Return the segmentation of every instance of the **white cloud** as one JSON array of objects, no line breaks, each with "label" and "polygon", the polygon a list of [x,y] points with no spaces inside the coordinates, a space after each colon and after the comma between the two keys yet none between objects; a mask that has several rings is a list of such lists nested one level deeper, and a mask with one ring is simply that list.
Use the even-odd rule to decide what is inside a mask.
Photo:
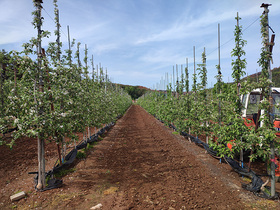
[{"label": "white cloud", "polygon": [[0,43],[1,45],[14,43],[18,42],[22,42],[30,37],[33,33],[32,31],[33,29],[31,22],[32,21],[31,12],[26,13],[28,12],[25,11],[30,11],[30,8],[32,8],[32,3],[30,6],[26,5],[24,1],[18,0],[2,0],[0,3],[1,12],[0,15],[0,24],[1,28],[0,33]]},{"label": "white cloud", "polygon": [[[57,0],[60,11],[60,19],[63,31],[61,39],[67,48],[67,25],[70,25],[70,36],[83,44],[88,44],[89,54],[93,54],[96,64],[102,61],[103,65],[108,67],[111,76],[122,83],[138,84],[151,87],[167,72],[172,72],[172,65],[185,63],[185,58],[189,57],[190,69],[193,61],[193,46],[196,46],[196,63],[200,63],[202,50],[206,46],[207,63],[209,70],[209,84],[216,81],[213,77],[216,73],[215,66],[218,62],[217,39],[217,24],[221,22],[221,59],[225,77],[231,74],[230,69],[231,58],[230,53],[234,45],[234,41],[227,42],[233,38],[236,12],[242,17],[241,23],[243,30],[259,17],[263,10],[260,6],[263,0],[229,0],[225,1],[217,0],[206,0],[192,1],[178,0],[174,1],[166,0],[151,1],[147,0],[139,0],[135,1],[127,0],[108,0],[104,1],[98,0],[86,0],[82,1],[68,0]],[[36,36],[36,31],[31,24],[32,18],[31,13],[34,9],[32,0],[0,0],[1,11],[0,16],[0,48],[19,46],[28,41],[32,36]],[[255,71],[261,45],[259,19],[243,33],[243,38],[249,42],[245,48],[248,61],[248,71]],[[52,32],[56,29],[53,20],[53,8],[52,1],[45,0],[43,5],[44,29]],[[277,35],[280,30],[279,20],[280,0],[269,0],[272,4],[269,15],[271,26]],[[277,36],[274,48],[274,66],[280,65],[280,61],[276,57],[280,52]],[[56,40],[53,35],[50,40]]]},{"label": "white cloud", "polygon": [[117,43],[109,43],[105,44],[99,44],[95,45],[94,50],[97,54],[100,54],[108,52],[114,50],[119,48],[117,47],[119,47]]},{"label": "white cloud", "polygon": [[141,61],[146,63],[155,64],[155,63],[158,64],[164,65],[178,62],[181,58],[182,57],[178,54],[175,54],[167,49],[168,48],[163,48],[159,49],[150,49],[147,53],[142,55],[139,59]]}]

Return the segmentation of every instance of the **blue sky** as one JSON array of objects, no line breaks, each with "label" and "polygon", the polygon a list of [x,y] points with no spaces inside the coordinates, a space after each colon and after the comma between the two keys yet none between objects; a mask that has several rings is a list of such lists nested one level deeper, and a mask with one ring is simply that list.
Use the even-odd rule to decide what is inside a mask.
[{"label": "blue sky", "polygon": [[[257,61],[259,57],[261,45],[260,28],[260,22],[259,18],[263,11],[260,7],[264,0],[141,0],[58,0],[62,33],[61,38],[65,49],[67,45],[67,25],[70,25],[70,37],[81,43],[82,49],[86,43],[89,50],[89,57],[94,56],[95,65],[101,63],[103,68],[108,70],[109,76],[113,82],[132,85],[140,85],[152,88],[163,88],[156,84],[169,73],[169,80],[174,67],[177,63],[180,71],[182,63],[184,69],[187,57],[189,62],[189,72],[193,73],[193,46],[196,46],[196,64],[201,63],[201,54],[206,47],[208,78],[208,88],[216,83],[215,75],[218,73],[215,67],[218,63],[218,37],[217,33],[218,23],[220,23],[221,35],[221,68],[224,82],[232,81],[231,74],[231,52],[234,47],[234,30],[236,22],[235,18],[238,11],[241,18],[240,24],[243,28],[243,39],[247,40],[246,51],[247,66],[246,73],[251,74],[256,73],[256,70],[260,71]],[[0,0],[0,49],[20,51],[23,43],[36,36],[36,31],[31,24],[32,18],[31,13],[34,9],[32,0]],[[280,21],[280,0],[270,0],[271,5],[269,16],[270,25],[276,34],[276,43],[274,47],[272,68],[280,66],[279,56],[280,52],[279,43]],[[43,29],[52,32],[52,36],[43,43],[46,48],[47,43],[56,39],[54,35],[55,26],[52,0],[43,0],[43,12],[44,22]]]}]

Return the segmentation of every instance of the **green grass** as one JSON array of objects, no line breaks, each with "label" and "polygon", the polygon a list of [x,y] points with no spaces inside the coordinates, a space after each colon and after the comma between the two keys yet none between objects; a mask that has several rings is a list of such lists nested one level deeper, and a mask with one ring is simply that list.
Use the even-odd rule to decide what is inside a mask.
[{"label": "green grass", "polygon": [[57,173],[55,175],[56,179],[58,177],[62,177],[70,173],[72,173],[76,171],[76,168],[71,168],[69,169],[63,169]]},{"label": "green grass", "polygon": [[[86,148],[87,150],[92,148],[96,145],[94,144],[90,144],[88,143]],[[94,141],[94,143],[95,143],[95,142]]]},{"label": "green grass", "polygon": [[86,158],[86,154],[84,148],[83,151],[78,151],[76,158],[79,159],[85,159]]}]

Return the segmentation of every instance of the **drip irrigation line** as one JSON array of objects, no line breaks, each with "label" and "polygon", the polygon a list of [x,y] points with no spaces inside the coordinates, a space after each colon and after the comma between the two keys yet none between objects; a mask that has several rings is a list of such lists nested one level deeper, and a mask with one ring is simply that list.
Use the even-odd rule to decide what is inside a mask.
[{"label": "drip irrigation line", "polygon": [[[234,171],[243,176],[247,176],[247,177],[251,178],[251,183],[247,184],[242,184],[242,188],[254,193],[256,195],[264,198],[273,200],[278,199],[278,194],[277,192],[275,196],[272,196],[265,191],[269,190],[269,186],[263,186],[265,184],[264,183],[260,177],[261,176],[266,176],[270,177],[270,175],[264,175],[266,174],[260,175],[256,174],[255,172],[250,169],[245,165],[242,168],[240,165],[237,161],[225,155],[223,158],[225,162],[231,166]],[[211,147],[206,143],[202,141],[197,137],[195,137],[183,131],[179,133],[186,138],[190,138],[191,142],[194,142],[196,145],[201,146],[212,156],[218,159],[222,160],[222,158],[221,157],[217,157],[217,152]],[[172,124],[169,124],[169,127],[175,130],[177,130],[176,126]],[[158,118],[154,115],[156,119],[164,123],[163,121]],[[263,187],[267,190],[262,190]]]},{"label": "drip irrigation line", "polygon": [[[65,160],[60,166],[58,163],[58,159],[55,163],[52,169],[45,173],[45,177],[50,177],[50,178],[47,183],[49,185],[40,191],[44,191],[56,188],[60,188],[63,184],[63,183],[62,179],[59,179],[53,178],[54,174],[59,172],[64,169],[70,168],[72,164],[76,158],[79,150],[87,147],[87,144],[90,144],[98,141],[98,137],[105,133],[105,132],[110,130],[115,124],[113,121],[102,128],[96,133],[91,136],[85,140],[83,140],[73,149],[65,156]],[[35,187],[38,191],[37,187],[38,179],[38,172],[30,172],[27,174],[36,174],[35,178],[34,176]]]}]

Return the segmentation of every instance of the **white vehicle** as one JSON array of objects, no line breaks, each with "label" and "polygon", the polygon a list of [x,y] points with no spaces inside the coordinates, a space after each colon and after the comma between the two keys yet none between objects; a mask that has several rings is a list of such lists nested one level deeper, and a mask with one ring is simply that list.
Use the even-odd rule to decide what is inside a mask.
[{"label": "white vehicle", "polygon": [[[259,104],[261,100],[261,88],[260,90],[259,88],[252,91],[248,94],[245,94],[241,96],[242,106],[243,106],[242,113],[242,117],[247,119],[248,121],[249,119],[249,123],[245,122],[246,126],[254,126],[259,125],[257,126],[262,126],[262,123],[258,124],[257,123],[258,112],[260,111],[259,116],[263,114],[263,110],[259,110]],[[280,109],[273,106],[272,113],[272,114],[274,121],[274,126],[279,133],[276,133],[277,136],[280,137]],[[280,88],[276,87],[272,87],[271,89],[272,91],[273,105],[278,104],[280,104]]]},{"label": "white vehicle", "polygon": [[[258,118],[263,114],[264,114],[264,110],[259,110],[259,104],[261,100],[261,88],[260,90],[259,88],[252,91],[248,94],[241,95],[241,99],[243,107],[242,112],[242,117],[248,120],[244,120],[245,125],[249,127],[251,126],[255,127],[262,126],[262,122],[258,122]],[[277,131],[276,135],[279,139],[280,137],[280,108],[277,108],[273,105],[278,104],[280,104],[280,88],[276,87],[271,88],[272,92],[273,106],[271,115],[272,114],[274,121],[274,126]],[[280,162],[279,157],[275,156],[275,164],[279,167],[276,167],[275,172],[278,181],[280,178]]]}]

